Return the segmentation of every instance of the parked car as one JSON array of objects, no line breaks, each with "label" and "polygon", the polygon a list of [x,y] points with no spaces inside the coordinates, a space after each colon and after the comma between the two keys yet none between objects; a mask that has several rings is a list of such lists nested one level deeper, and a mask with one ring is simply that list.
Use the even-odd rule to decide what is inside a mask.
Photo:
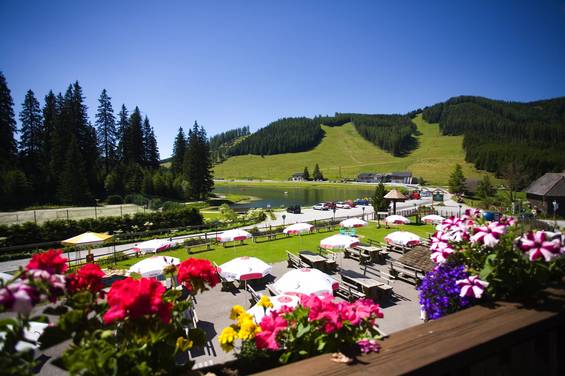
[{"label": "parked car", "polygon": [[346,203],[352,208],[356,207],[356,203],[355,202],[351,200],[347,200]]},{"label": "parked car", "polygon": [[369,200],[363,199],[357,199],[353,202],[357,205],[361,205],[364,206],[369,205]]},{"label": "parked car", "polygon": [[296,214],[301,214],[301,209],[300,205],[291,205],[285,210],[289,213]]},{"label": "parked car", "polygon": [[335,204],[337,208],[344,209],[351,209],[351,207],[348,203],[341,201],[339,201]]},{"label": "parked car", "polygon": [[315,210],[329,210],[329,207],[325,204],[327,203],[319,203],[313,206],[314,211]]},{"label": "parked car", "polygon": [[410,193],[409,198],[413,200],[417,200],[421,198],[420,192],[416,190],[415,190],[411,192]]}]

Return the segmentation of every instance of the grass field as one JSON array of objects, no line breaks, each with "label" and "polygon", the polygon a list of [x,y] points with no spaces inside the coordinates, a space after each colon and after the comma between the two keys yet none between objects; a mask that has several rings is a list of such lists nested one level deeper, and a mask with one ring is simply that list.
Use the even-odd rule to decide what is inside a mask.
[{"label": "grass field", "polygon": [[[204,250],[199,252],[194,252],[191,257],[207,259],[215,262],[221,264],[239,256],[250,256],[259,258],[268,263],[272,263],[282,261],[287,258],[286,251],[296,253],[300,250],[306,250],[317,251],[320,241],[325,238],[337,233],[337,231],[332,232],[324,232],[276,240],[257,243],[247,240],[245,245],[232,246],[232,243],[225,247],[218,245],[213,249],[209,251]],[[427,234],[433,232],[433,227],[430,225],[409,225],[399,226],[393,229],[377,228],[372,222],[369,226],[357,229],[357,233],[362,241],[368,239],[383,241],[384,236],[391,232],[399,230],[409,231],[427,238]],[[183,260],[189,257],[185,249],[182,247],[175,250],[159,253],[159,255],[163,255],[177,257]],[[119,262],[116,266],[118,268],[128,268],[139,261],[139,258],[133,258]]]},{"label": "grass field", "polygon": [[312,174],[315,163],[318,163],[325,177],[330,179],[353,178],[362,172],[388,172],[410,170],[414,176],[423,177],[431,184],[446,185],[448,178],[456,163],[461,163],[466,178],[479,178],[484,172],[477,171],[472,164],[464,162],[464,152],[462,148],[463,136],[441,136],[438,125],[426,123],[419,115],[415,120],[420,135],[416,137],[420,146],[410,154],[404,157],[395,157],[385,152],[361,137],[351,123],[338,127],[322,127],[326,133],[324,139],[315,149],[306,152],[282,154],[262,157],[253,155],[231,157],[214,168],[215,177],[227,179],[266,179],[287,180],[294,172],[302,172],[306,165]]}]

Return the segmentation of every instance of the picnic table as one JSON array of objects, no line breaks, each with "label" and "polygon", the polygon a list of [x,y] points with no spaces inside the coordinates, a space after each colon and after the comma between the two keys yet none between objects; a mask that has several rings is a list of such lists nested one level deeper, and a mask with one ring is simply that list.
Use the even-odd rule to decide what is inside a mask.
[{"label": "picnic table", "polygon": [[299,254],[300,259],[302,260],[307,264],[315,268],[323,271],[325,268],[326,258],[320,255],[310,251],[300,251]]},{"label": "picnic table", "polygon": [[371,246],[359,245],[354,248],[362,252],[363,253],[367,254],[370,262],[375,262],[380,263],[384,262],[385,256],[389,252],[383,251],[382,247]]},{"label": "picnic table", "polygon": [[392,292],[392,287],[386,284],[364,276],[345,272],[341,274],[341,276],[343,281],[359,286],[366,295],[368,297],[374,299],[378,299],[381,297],[385,297],[389,296]]}]

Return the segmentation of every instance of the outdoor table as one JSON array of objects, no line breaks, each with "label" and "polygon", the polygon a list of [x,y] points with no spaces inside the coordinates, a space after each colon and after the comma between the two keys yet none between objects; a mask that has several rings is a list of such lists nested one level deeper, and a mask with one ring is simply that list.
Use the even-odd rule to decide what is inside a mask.
[{"label": "outdoor table", "polygon": [[361,246],[357,246],[354,248],[368,255],[371,262],[379,262],[379,264],[382,260],[381,248],[380,247],[368,246],[363,246],[359,245]]},{"label": "outdoor table", "polygon": [[326,258],[318,254],[308,251],[300,251],[299,253],[299,257],[303,260],[309,265],[317,269],[322,270],[324,269],[324,265],[326,261]]},{"label": "outdoor table", "polygon": [[346,274],[342,274],[342,279],[347,282],[354,284],[362,288],[363,292],[365,293],[367,297],[374,299],[378,298],[379,287],[384,284],[370,278],[359,276],[361,277],[348,275]]}]

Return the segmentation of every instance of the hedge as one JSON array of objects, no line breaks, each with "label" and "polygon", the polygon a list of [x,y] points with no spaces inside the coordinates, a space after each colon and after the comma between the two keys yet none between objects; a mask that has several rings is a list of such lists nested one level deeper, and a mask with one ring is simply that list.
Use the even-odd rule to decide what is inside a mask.
[{"label": "hedge", "polygon": [[8,226],[0,224],[0,237],[5,237],[4,246],[12,246],[63,240],[87,231],[112,233],[118,230],[123,232],[180,227],[203,225],[203,218],[197,209],[189,208],[183,208],[164,212],[146,213],[137,213],[132,216],[128,215],[121,217],[105,217],[76,220],[56,220],[48,221],[40,225],[30,222]]}]

